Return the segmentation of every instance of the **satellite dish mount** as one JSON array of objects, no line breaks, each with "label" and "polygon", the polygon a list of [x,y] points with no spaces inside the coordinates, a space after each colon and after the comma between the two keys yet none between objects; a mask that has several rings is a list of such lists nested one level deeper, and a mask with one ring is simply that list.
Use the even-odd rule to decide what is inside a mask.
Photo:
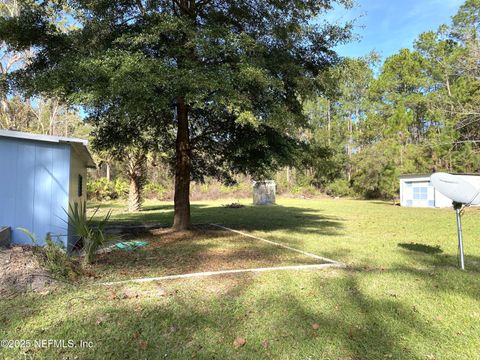
[{"label": "satellite dish mount", "polygon": [[437,173],[434,173],[430,178],[431,183],[436,190],[453,201],[452,205],[456,213],[458,244],[459,267],[463,270],[465,269],[462,227],[461,221],[462,209],[471,205],[480,205],[480,190],[464,179],[460,176],[441,172]]},{"label": "satellite dish mount", "polygon": [[463,205],[464,204],[453,201],[453,207],[456,212],[457,231],[458,241],[458,249],[459,265],[460,269],[464,270],[465,269],[464,260],[463,237],[462,229],[461,216],[461,212]]}]

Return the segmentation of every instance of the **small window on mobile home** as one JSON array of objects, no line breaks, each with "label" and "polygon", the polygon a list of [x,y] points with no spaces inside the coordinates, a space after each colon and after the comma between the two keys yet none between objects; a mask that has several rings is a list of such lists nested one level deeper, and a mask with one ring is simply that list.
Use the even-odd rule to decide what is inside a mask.
[{"label": "small window on mobile home", "polygon": [[78,197],[82,197],[83,193],[83,177],[80,175],[78,175]]}]

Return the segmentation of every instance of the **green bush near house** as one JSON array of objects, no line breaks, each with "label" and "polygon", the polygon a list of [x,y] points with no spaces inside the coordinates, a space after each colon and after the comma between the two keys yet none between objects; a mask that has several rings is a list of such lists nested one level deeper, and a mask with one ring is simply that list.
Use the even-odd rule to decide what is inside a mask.
[{"label": "green bush near house", "polygon": [[40,255],[41,264],[54,276],[70,280],[75,280],[78,276],[80,272],[77,265],[70,256],[69,257],[62,243],[58,241],[53,240],[51,234],[47,233],[45,240],[45,246],[38,249],[37,253]]},{"label": "green bush near house", "polygon": [[106,201],[126,198],[128,191],[128,184],[124,179],[118,178],[113,181],[109,181],[104,177],[96,179],[87,181],[87,193],[89,199],[93,199],[99,201]]},{"label": "green bush near house", "polygon": [[37,257],[41,266],[48,270],[52,277],[57,278],[71,280],[75,280],[80,272],[77,265],[69,255],[68,255],[62,242],[53,240],[51,234],[47,233],[45,237],[45,246],[38,246],[37,236],[25,228],[17,228],[29,237],[33,245],[33,252]]}]

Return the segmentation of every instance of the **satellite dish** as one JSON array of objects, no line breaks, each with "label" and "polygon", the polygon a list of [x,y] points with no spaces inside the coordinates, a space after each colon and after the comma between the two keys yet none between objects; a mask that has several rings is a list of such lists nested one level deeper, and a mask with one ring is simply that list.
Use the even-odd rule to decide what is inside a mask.
[{"label": "satellite dish", "polygon": [[472,184],[463,179],[459,176],[440,172],[431,175],[430,180],[435,189],[448,198],[457,203],[469,205],[480,205],[480,189],[475,188]]},{"label": "satellite dish", "polygon": [[474,186],[457,175],[453,175],[439,172],[431,175],[430,181],[436,190],[453,201],[452,205],[456,213],[458,241],[459,257],[459,265],[462,270],[464,270],[464,258],[463,237],[461,221],[462,208],[467,206],[480,204],[480,189],[475,188]]}]

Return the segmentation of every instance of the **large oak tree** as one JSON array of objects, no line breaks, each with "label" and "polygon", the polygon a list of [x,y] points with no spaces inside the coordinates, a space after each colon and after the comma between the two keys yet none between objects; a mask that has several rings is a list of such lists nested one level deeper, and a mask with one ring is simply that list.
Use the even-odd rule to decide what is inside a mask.
[{"label": "large oak tree", "polygon": [[297,135],[302,127],[307,126],[302,109],[303,100],[318,90],[317,75],[337,60],[333,47],[350,36],[350,25],[339,26],[326,23],[322,17],[336,2],[348,7],[351,0],[121,0],[58,0],[37,2],[29,0],[23,2],[18,16],[2,18],[0,22],[0,39],[6,41],[14,50],[34,49],[34,56],[27,67],[13,74],[11,79],[16,86],[30,93],[46,93],[84,107],[95,127],[96,147],[105,149],[120,141],[126,144],[148,128],[159,134],[159,147],[170,156],[175,178],[175,204],[174,229],[184,229],[190,226],[189,186],[192,179],[214,176],[228,181],[235,172],[260,174],[291,162],[299,143]]}]

